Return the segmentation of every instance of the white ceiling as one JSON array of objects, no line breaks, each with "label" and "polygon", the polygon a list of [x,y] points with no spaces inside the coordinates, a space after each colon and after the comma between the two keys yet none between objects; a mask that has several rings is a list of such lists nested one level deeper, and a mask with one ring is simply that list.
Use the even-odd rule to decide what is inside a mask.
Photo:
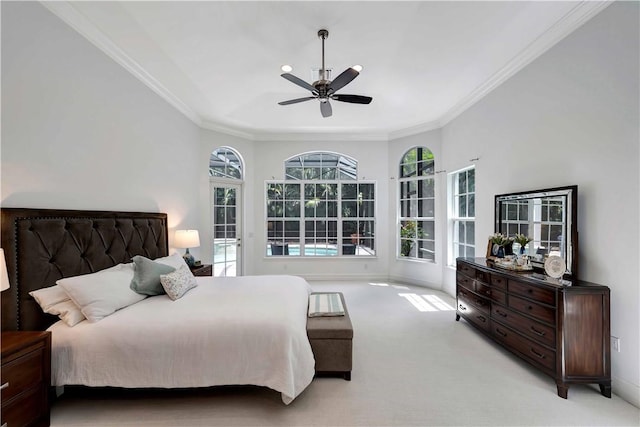
[{"label": "white ceiling", "polygon": [[[381,2],[238,1],[220,2],[141,1],[137,2],[46,2],[42,3],[201,126],[255,139],[292,137],[300,134],[348,135],[352,138],[384,139],[442,126],[605,7],[608,2],[539,2],[517,1],[489,2]],[[325,45],[326,67],[332,69],[334,77],[348,67],[359,63],[365,68],[357,78],[339,92],[372,96],[374,100],[369,106],[332,101],[333,117],[322,118],[317,100],[286,106],[277,105],[279,101],[307,96],[308,92],[280,77],[282,64],[294,66],[292,74],[312,83],[311,69],[321,67],[321,42],[316,33],[321,27],[330,31]]]}]

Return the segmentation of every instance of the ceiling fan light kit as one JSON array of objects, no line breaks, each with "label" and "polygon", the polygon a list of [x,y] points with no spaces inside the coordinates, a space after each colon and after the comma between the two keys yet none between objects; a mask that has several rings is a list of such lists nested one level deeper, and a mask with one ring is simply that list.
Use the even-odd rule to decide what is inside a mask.
[{"label": "ceiling fan light kit", "polygon": [[359,95],[336,94],[336,92],[345,86],[358,76],[362,66],[358,65],[348,68],[339,75],[334,80],[330,80],[330,70],[327,70],[325,66],[324,41],[328,38],[329,32],[325,29],[318,30],[318,36],[322,41],[322,67],[318,73],[318,80],[310,84],[292,74],[288,73],[281,74],[282,77],[299,86],[310,91],[312,96],[303,97],[280,102],[279,105],[288,105],[306,101],[316,99],[320,102],[320,110],[323,117],[330,117],[332,114],[332,108],[329,100],[360,104],[368,104],[372,101],[371,97]]}]

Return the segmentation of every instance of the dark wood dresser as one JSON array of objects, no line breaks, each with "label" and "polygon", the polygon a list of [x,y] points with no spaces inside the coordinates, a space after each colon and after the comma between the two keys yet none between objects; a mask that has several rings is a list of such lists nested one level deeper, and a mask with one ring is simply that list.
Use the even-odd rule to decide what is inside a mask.
[{"label": "dark wood dresser", "polygon": [[531,273],[514,272],[493,266],[492,261],[482,258],[457,258],[456,286],[457,302],[456,320],[463,318],[479,330],[528,363],[555,379],[559,397],[567,398],[569,385],[573,383],[598,383],[603,396],[611,397],[610,340],[610,291],[608,287],[581,281],[573,281],[571,286],[565,286]]},{"label": "dark wood dresser", "polygon": [[50,384],[51,350],[51,337],[50,332],[11,331],[1,333],[1,380],[2,384],[1,397],[1,425],[8,427],[37,426],[50,426],[50,409],[48,397]]}]

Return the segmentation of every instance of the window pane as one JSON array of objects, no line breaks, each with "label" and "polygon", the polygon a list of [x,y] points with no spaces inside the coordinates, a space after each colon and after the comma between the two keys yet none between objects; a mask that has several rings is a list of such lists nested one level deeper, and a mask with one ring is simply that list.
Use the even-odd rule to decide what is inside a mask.
[{"label": "window pane", "polygon": [[286,167],[285,172],[285,179],[302,179],[303,174],[302,169],[301,167]]},{"label": "window pane", "polygon": [[342,184],[342,199],[345,200],[353,200],[357,199],[357,184]]},{"label": "window pane", "polygon": [[467,177],[466,173],[463,172],[458,175],[459,179],[458,180],[458,194],[466,194],[467,192]]},{"label": "window pane", "polygon": [[267,198],[270,200],[276,200],[281,198],[282,194],[282,188],[283,190],[282,184],[268,184],[267,193]]},{"label": "window pane", "polygon": [[469,217],[475,217],[475,193],[474,195],[473,193],[468,195],[468,200],[467,213]]},{"label": "window pane", "polygon": [[342,204],[342,216],[345,217],[356,217],[357,215],[357,202],[353,201],[343,201]]},{"label": "window pane", "polygon": [[473,193],[475,193],[475,169],[470,169],[467,174],[468,186],[468,192]]},{"label": "window pane", "polygon": [[285,184],[284,187],[284,194],[286,199],[291,200],[295,200],[299,201],[300,197],[300,184]]},{"label": "window pane", "polygon": [[458,225],[458,240],[456,241],[464,243],[466,240],[465,241],[466,232],[465,223],[463,222],[459,222]]},{"label": "window pane", "polygon": [[469,245],[474,245],[475,243],[475,223],[472,221],[467,221],[466,224],[466,243]]},{"label": "window pane", "polygon": [[467,215],[467,199],[466,195],[461,195],[463,196],[458,196],[458,216],[461,217],[466,217]]},{"label": "window pane", "polygon": [[419,205],[418,216],[421,217],[434,217],[434,199],[424,199],[420,201],[419,200]]},{"label": "window pane", "polygon": [[287,201],[284,203],[285,209],[285,216],[288,217],[299,217],[300,215],[300,202],[298,201]]},{"label": "window pane", "polygon": [[360,204],[359,205],[359,217],[374,217],[374,202],[372,201],[365,201]]},{"label": "window pane", "polygon": [[374,199],[374,184],[359,184],[359,188],[362,199],[368,199],[370,200]]}]

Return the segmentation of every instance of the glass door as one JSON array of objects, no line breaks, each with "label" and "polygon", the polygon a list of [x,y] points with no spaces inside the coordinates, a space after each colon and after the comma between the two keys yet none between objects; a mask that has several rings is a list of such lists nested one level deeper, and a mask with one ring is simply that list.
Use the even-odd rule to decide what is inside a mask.
[{"label": "glass door", "polygon": [[242,256],[241,233],[241,184],[220,183],[212,182],[211,186],[212,192],[212,222],[213,230],[213,276],[218,277],[242,275],[241,260]]}]

